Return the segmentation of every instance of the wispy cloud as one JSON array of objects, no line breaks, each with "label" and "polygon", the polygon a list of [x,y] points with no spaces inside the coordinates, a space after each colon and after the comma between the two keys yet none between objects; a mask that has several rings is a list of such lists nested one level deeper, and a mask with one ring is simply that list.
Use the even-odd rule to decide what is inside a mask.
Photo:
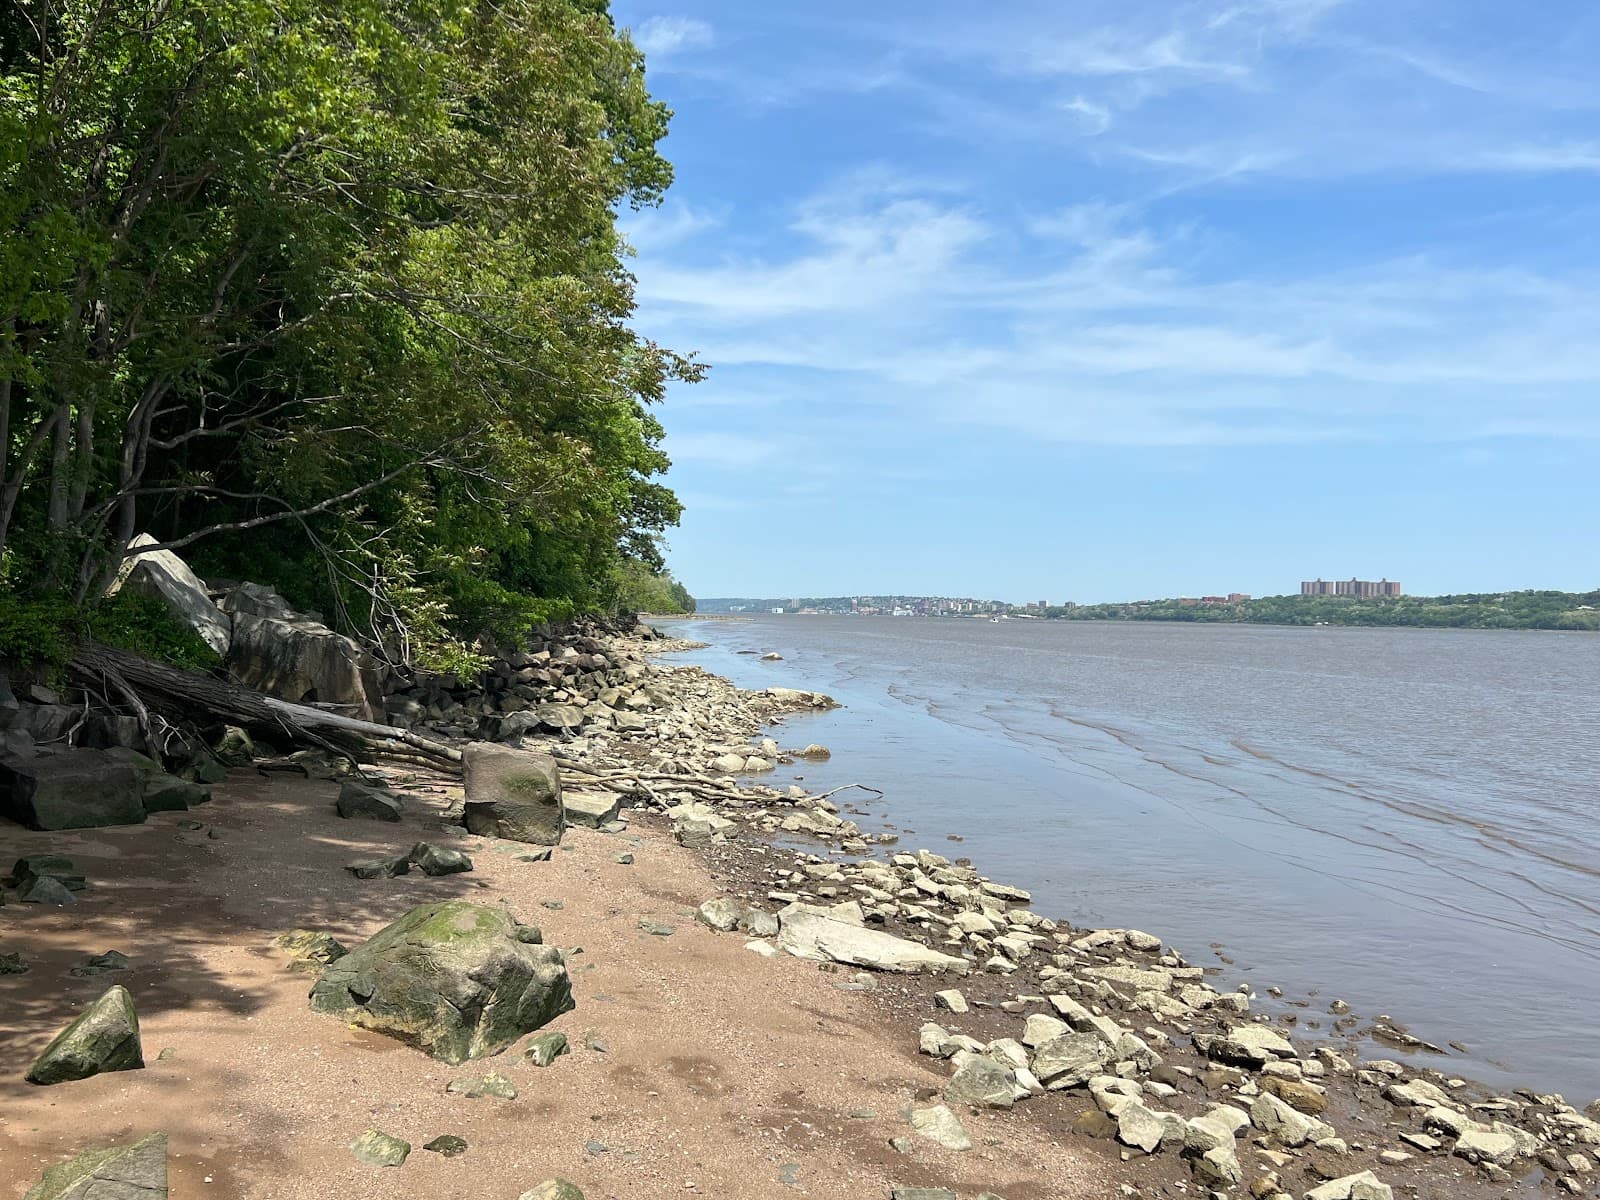
[{"label": "wispy cloud", "polygon": [[772,440],[735,433],[716,432],[672,434],[666,441],[667,454],[676,462],[689,462],[705,464],[724,469],[749,470],[759,467],[778,454],[779,446]]},{"label": "wispy cloud", "polygon": [[685,50],[708,48],[716,42],[714,29],[707,21],[681,16],[656,16],[643,21],[633,32],[633,39],[636,46],[652,59],[659,60]]}]

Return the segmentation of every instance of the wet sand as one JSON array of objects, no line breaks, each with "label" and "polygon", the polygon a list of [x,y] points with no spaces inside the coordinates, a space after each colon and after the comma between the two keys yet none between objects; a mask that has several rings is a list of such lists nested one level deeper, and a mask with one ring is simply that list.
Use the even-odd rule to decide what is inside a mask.
[{"label": "wet sand", "polygon": [[[949,1185],[966,1198],[988,1189],[1013,1200],[1113,1196],[1122,1171],[1109,1146],[1063,1145],[1070,1108],[1032,1114],[962,1113],[976,1148],[960,1155],[924,1142],[901,1154],[888,1139],[910,1133],[900,1114],[919,1088],[941,1089],[947,1073],[924,1056],[883,996],[840,991],[840,974],[794,958],[763,959],[689,919],[693,907],[719,891],[704,861],[643,820],[625,835],[574,829],[548,864],[516,861],[528,847],[473,838],[439,821],[449,793],[412,791],[401,824],[338,819],[334,783],[260,776],[245,769],[217,788],[215,802],[192,813],[157,813],[146,826],[58,833],[0,830],[0,858],[47,851],[69,854],[92,885],[67,909],[6,904],[0,951],[20,951],[32,970],[0,981],[0,1197],[20,1197],[46,1167],[86,1148],[168,1133],[172,1197],[291,1200],[428,1196],[511,1200],[553,1175],[575,1181],[591,1200],[679,1195],[758,1200],[787,1195],[887,1197],[893,1184]],[[417,903],[450,896],[506,906],[569,953],[577,1009],[548,1027],[567,1033],[574,1051],[542,1070],[512,1051],[454,1068],[392,1040],[308,1011],[309,975],[293,972],[271,939],[290,928],[323,929],[354,946]],[[115,982],[130,988],[139,1010],[147,1068],[43,1088],[22,1081],[30,1060],[81,1008]],[[360,858],[400,853],[422,839],[468,851],[476,869],[467,875],[360,881],[342,869]],[[373,1126],[414,1145],[401,1169],[367,1166],[350,1155],[348,1143]],[[510,1077],[521,1094],[513,1102],[446,1094],[447,1082],[490,1071]],[[67,974],[82,959],[115,948],[133,959],[131,969],[89,979]],[[421,1148],[442,1133],[466,1138],[468,1152],[450,1160]],[[642,932],[643,918],[674,926],[669,938]],[[608,1046],[603,1053],[583,1046],[591,1030]]]}]

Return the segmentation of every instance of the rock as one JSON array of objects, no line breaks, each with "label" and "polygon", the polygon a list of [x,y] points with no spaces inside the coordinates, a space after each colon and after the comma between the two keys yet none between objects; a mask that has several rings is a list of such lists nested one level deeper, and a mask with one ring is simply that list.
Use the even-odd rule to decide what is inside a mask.
[{"label": "rock", "polygon": [[135,768],[102,750],[74,748],[41,749],[32,757],[0,759],[0,814],[36,830],[60,830],[136,824],[146,821],[142,783]]},{"label": "rock", "polygon": [[122,986],[113,986],[59,1034],[41,1053],[28,1070],[25,1078],[33,1084],[48,1085],[84,1079],[102,1073],[139,1069],[144,1065],[137,1017],[131,995]]},{"label": "rock", "polygon": [[159,545],[158,540],[147,534],[138,534],[129,544],[129,551],[139,551],[125,560],[111,591],[123,590],[157,599],[164,603],[176,618],[195,632],[219,656],[227,656],[232,640],[230,619],[212,602],[204,584],[180,557],[169,550],[139,550],[143,547]]},{"label": "rock", "polygon": [[399,1167],[405,1162],[411,1150],[409,1143],[376,1129],[368,1129],[350,1145],[350,1150],[358,1160],[371,1165],[385,1167]]},{"label": "rock", "polygon": [[519,1200],[585,1200],[582,1191],[575,1185],[565,1179],[553,1178],[520,1195]]},{"label": "rock", "polygon": [[733,754],[723,754],[712,759],[710,766],[713,771],[724,774],[737,774],[744,770],[746,759],[745,755]]},{"label": "rock", "polygon": [[1365,1171],[1326,1182],[1305,1193],[1305,1200],[1393,1200],[1393,1191],[1389,1186],[1381,1183],[1372,1171]]},{"label": "rock", "polygon": [[359,879],[389,878],[409,874],[411,865],[410,856],[398,856],[364,860],[348,865],[345,869]]},{"label": "rock", "polygon": [[225,727],[222,735],[213,748],[214,758],[221,763],[231,767],[246,766],[256,757],[256,747],[248,732],[239,727],[230,725]]},{"label": "rock", "polygon": [[26,1193],[24,1200],[168,1200],[167,1139],[164,1133],[155,1133],[133,1144],[88,1150],[65,1162],[47,1168],[39,1182]]},{"label": "rock", "polygon": [[1140,1150],[1146,1154],[1153,1154],[1159,1148],[1166,1133],[1167,1125],[1162,1116],[1152,1111],[1137,1100],[1130,1100],[1119,1107],[1114,1117],[1117,1123],[1117,1137],[1123,1144]]},{"label": "rock", "polygon": [[431,843],[419,842],[411,850],[410,859],[427,876],[436,877],[473,871],[472,859],[461,851],[437,846]]},{"label": "rock", "polygon": [[423,1146],[423,1150],[437,1153],[446,1158],[453,1158],[465,1153],[468,1148],[468,1143],[461,1137],[447,1134],[435,1138]]},{"label": "rock", "polygon": [[963,1152],[972,1149],[973,1144],[964,1127],[954,1113],[943,1104],[932,1107],[912,1110],[908,1119],[913,1131],[948,1150]]},{"label": "rock", "polygon": [[382,674],[377,661],[353,640],[304,615],[270,617],[235,610],[232,623],[232,641],[226,661],[230,671],[243,685],[293,703],[311,702],[337,707],[343,714],[361,720],[379,722],[383,717]]},{"label": "rock", "polygon": [[467,1077],[451,1081],[446,1088],[447,1093],[462,1095],[471,1098],[491,1097],[508,1101],[516,1099],[518,1094],[516,1087],[511,1081],[502,1075],[492,1072],[481,1076]]},{"label": "rock", "polygon": [[563,805],[567,822],[572,825],[598,829],[618,818],[621,809],[620,798],[614,793],[584,793],[571,792],[563,794]]},{"label": "rock", "polygon": [[141,774],[143,789],[142,801],[146,812],[185,811],[209,802],[211,798],[211,787],[200,783],[186,780],[157,769],[153,772],[145,772]]},{"label": "rock", "polygon": [[27,972],[30,968],[17,951],[9,953],[0,953],[0,976],[22,974]]},{"label": "rock", "polygon": [[325,932],[297,929],[277,936],[273,941],[274,946],[288,952],[292,958],[291,969],[299,971],[319,971],[346,955],[348,951],[341,943]]},{"label": "rock", "polygon": [[1206,1186],[1225,1189],[1237,1185],[1243,1181],[1243,1169],[1238,1157],[1235,1145],[1231,1142],[1215,1146],[1189,1159],[1191,1171],[1196,1180]]},{"label": "rock", "polygon": [[971,965],[965,960],[946,955],[915,942],[876,930],[864,929],[814,912],[792,908],[779,912],[778,947],[794,956],[817,960],[838,962],[890,972],[917,974],[968,974]]},{"label": "rock", "polygon": [[560,776],[554,759],[550,755],[477,741],[466,746],[463,752],[465,798],[464,821],[469,831],[477,835],[498,837],[520,842],[552,846],[560,844],[565,822]]},{"label": "rock", "polygon": [[968,1003],[962,993],[956,989],[948,989],[935,992],[934,997],[936,1006],[957,1015],[964,1014],[970,1011]]},{"label": "rock", "polygon": [[558,950],[541,944],[538,930],[519,924],[505,911],[462,901],[443,901],[416,907],[361,946],[330,965],[311,992],[311,1008],[386,1033],[416,1045],[435,1058],[453,1064],[494,1054],[575,1006],[565,965]]},{"label": "rock", "polygon": [[1223,1033],[1206,1036],[1197,1035],[1195,1041],[1197,1048],[1208,1057],[1214,1060],[1258,1069],[1274,1058],[1296,1058],[1293,1044],[1268,1025],[1255,1023],[1236,1026]]},{"label": "rock", "polygon": [[677,842],[689,848],[704,848],[720,837],[725,838],[731,836],[734,823],[721,816],[707,804],[696,802],[679,806],[671,810],[672,830]]},{"label": "rock", "polygon": [[33,879],[48,876],[55,879],[70,891],[80,891],[86,889],[87,883],[85,876],[77,873],[71,859],[62,855],[48,853],[24,856],[18,859],[12,869],[12,885],[20,888]]},{"label": "rock", "polygon": [[126,955],[114,950],[100,955],[91,957],[70,969],[69,974],[74,977],[87,978],[115,971],[128,970],[131,966],[131,961]]},{"label": "rock", "polygon": [[1041,1013],[1029,1014],[1025,1022],[1021,1040],[1024,1045],[1034,1048],[1038,1048],[1055,1039],[1071,1032],[1071,1027],[1065,1022]]},{"label": "rock", "polygon": [[1031,1068],[1033,1073],[1045,1087],[1054,1090],[1080,1086],[1096,1075],[1104,1073],[1106,1067],[1116,1059],[1115,1048],[1097,1033],[1071,1033],[1055,1038],[1037,1049]]},{"label": "rock", "polygon": [[1328,1107],[1327,1095],[1323,1090],[1304,1080],[1267,1076],[1261,1083],[1263,1090],[1272,1093],[1300,1112],[1315,1116],[1322,1114]]},{"label": "rock", "polygon": [[228,592],[218,605],[219,609],[231,615],[242,613],[254,616],[278,619],[290,619],[297,615],[284,598],[273,589],[265,585],[247,581],[239,584]]},{"label": "rock", "polygon": [[1462,1132],[1452,1151],[1454,1155],[1479,1163],[1490,1163],[1504,1168],[1520,1157],[1531,1156],[1537,1151],[1537,1143],[1532,1137],[1503,1122],[1495,1122],[1492,1127],[1475,1126]]},{"label": "rock", "polygon": [[957,1193],[950,1189],[941,1187],[912,1187],[894,1187],[891,1192],[891,1200],[958,1200]]},{"label": "rock", "polygon": [[796,757],[807,760],[814,761],[825,760],[831,758],[831,750],[824,745],[812,743],[797,752]]},{"label": "rock", "polygon": [[534,1036],[529,1042],[523,1056],[536,1066],[543,1067],[549,1066],[556,1058],[570,1053],[570,1045],[566,1034],[556,1031],[551,1031]]},{"label": "rock", "polygon": [[768,661],[770,662],[783,661],[783,656],[775,652],[770,652],[760,656],[760,661]]},{"label": "rock", "polygon": [[387,789],[358,780],[350,779],[342,782],[336,804],[336,811],[340,817],[350,819],[370,819],[391,822],[400,822],[403,812],[403,801]]},{"label": "rock", "polygon": [[731,932],[737,928],[747,907],[743,902],[731,897],[718,897],[705,901],[696,911],[695,920],[719,932]]},{"label": "rock", "polygon": [[652,936],[667,937],[672,936],[675,932],[675,927],[649,919],[641,919],[638,923],[639,929]]},{"label": "rock", "polygon": [[990,1058],[974,1054],[967,1057],[945,1088],[944,1096],[947,1101],[982,1108],[1011,1108],[1016,1098],[1016,1089],[1012,1070]]},{"label": "rock", "polygon": [[54,906],[65,906],[75,903],[75,898],[70,890],[57,879],[49,875],[30,879],[18,889],[18,898],[20,902]]},{"label": "rock", "polygon": [[1271,1138],[1286,1147],[1295,1147],[1333,1135],[1333,1130],[1324,1123],[1299,1112],[1271,1093],[1264,1093],[1256,1098],[1250,1109],[1252,1123]]}]

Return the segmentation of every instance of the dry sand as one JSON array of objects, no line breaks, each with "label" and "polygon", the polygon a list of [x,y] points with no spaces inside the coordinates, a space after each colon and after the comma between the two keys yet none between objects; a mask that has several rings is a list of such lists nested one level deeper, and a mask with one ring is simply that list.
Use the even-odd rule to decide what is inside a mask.
[{"label": "dry sand", "polygon": [[[918,1088],[942,1088],[946,1072],[916,1053],[915,1033],[870,996],[839,990],[841,975],[800,959],[757,957],[740,934],[716,934],[690,920],[691,909],[718,890],[703,860],[647,824],[621,836],[574,829],[548,864],[516,861],[526,847],[475,839],[439,823],[444,795],[413,796],[402,824],[339,820],[332,810],[336,784],[237,772],[196,812],[156,814],[146,826],[56,833],[0,828],[0,871],[23,853],[67,853],[92,884],[69,909],[7,904],[0,912],[0,951],[20,951],[32,971],[0,978],[0,1199],[20,1197],[46,1167],[86,1148],[165,1131],[170,1137],[173,1198],[304,1200],[428,1197],[511,1200],[553,1175],[577,1182],[590,1200],[690,1196],[756,1200],[809,1195],[887,1198],[893,1183],[952,1186],[966,1200],[987,1189],[1011,1200],[1115,1196],[1117,1163],[1108,1152],[1062,1145],[1064,1105],[1048,1120],[961,1113],[976,1148],[960,1155],[925,1142],[903,1155],[888,1140],[910,1132],[900,1116]],[[552,1024],[571,1038],[574,1053],[541,1070],[513,1051],[453,1068],[392,1040],[308,1011],[310,976],[290,971],[271,938],[291,928],[324,929],[353,946],[417,903],[448,896],[505,905],[569,954],[578,1009]],[[31,1058],[86,1004],[114,982],[128,986],[138,1006],[148,1067],[41,1089],[22,1081]],[[465,876],[359,881],[342,869],[359,858],[403,852],[422,838],[468,851],[477,868]],[[363,1165],[348,1143],[372,1126],[413,1143],[413,1154],[399,1170]],[[489,1071],[511,1077],[521,1094],[514,1102],[447,1095],[448,1081]],[[90,979],[69,976],[72,965],[112,948],[132,957],[132,969]],[[441,1133],[465,1137],[470,1149],[454,1160],[421,1149]],[[641,918],[673,925],[669,938],[641,931]],[[590,1030],[608,1045],[604,1053],[583,1046]]]}]

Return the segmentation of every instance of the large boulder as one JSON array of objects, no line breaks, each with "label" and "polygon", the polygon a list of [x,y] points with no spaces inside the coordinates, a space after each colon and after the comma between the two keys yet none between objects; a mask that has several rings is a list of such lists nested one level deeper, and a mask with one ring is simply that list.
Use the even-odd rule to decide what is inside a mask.
[{"label": "large boulder", "polygon": [[78,748],[41,748],[31,756],[0,759],[0,813],[33,829],[58,830],[144,823],[146,816],[143,782],[135,766],[104,751]]},{"label": "large boulder", "polygon": [[177,555],[168,550],[139,550],[160,543],[148,534],[140,534],[128,545],[131,555],[126,561],[112,590],[124,590],[161,600],[179,620],[190,627],[217,653],[224,656],[228,653],[232,634],[229,620],[212,601],[205,585]]},{"label": "large boulder", "polygon": [[55,1038],[36,1059],[26,1074],[26,1079],[33,1084],[48,1085],[84,1079],[100,1073],[139,1069],[144,1066],[138,1022],[131,995],[120,985],[109,989]]},{"label": "large boulder", "polygon": [[463,750],[464,788],[464,821],[470,833],[542,845],[558,846],[566,823],[560,777],[555,761],[550,755],[484,742],[473,742]]},{"label": "large boulder", "polygon": [[837,962],[890,972],[914,974],[967,974],[972,966],[966,960],[943,954],[919,943],[883,932],[860,927],[800,906],[791,906],[779,913],[778,947],[796,957]]},{"label": "large boulder", "polygon": [[543,944],[538,929],[520,925],[504,910],[462,901],[443,901],[416,907],[359,947],[329,965],[311,992],[311,1008],[412,1043],[436,1059],[453,1064],[497,1053],[575,1006],[561,952]]},{"label": "large boulder", "polygon": [[290,702],[326,704],[338,708],[344,715],[371,722],[383,720],[382,676],[377,661],[353,640],[306,616],[272,617],[242,611],[234,612],[232,646],[226,663],[235,677],[246,686]]},{"label": "large boulder", "polygon": [[155,1133],[134,1144],[91,1149],[69,1160],[46,1169],[40,1181],[26,1193],[23,1200],[168,1200],[167,1139],[164,1133]]}]

